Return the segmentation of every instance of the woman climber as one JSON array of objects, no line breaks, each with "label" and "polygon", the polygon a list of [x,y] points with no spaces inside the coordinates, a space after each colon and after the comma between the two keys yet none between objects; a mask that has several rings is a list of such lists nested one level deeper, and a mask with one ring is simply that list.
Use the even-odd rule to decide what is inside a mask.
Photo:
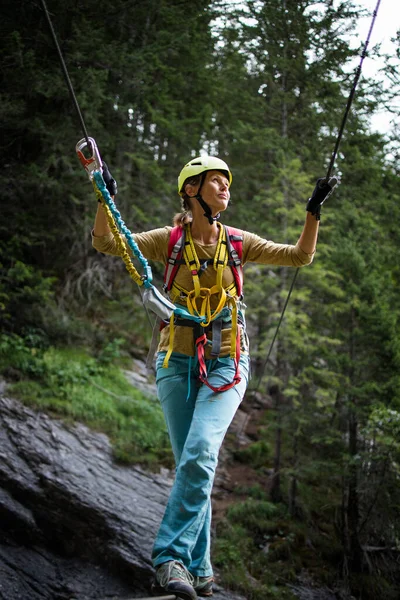
[{"label": "woman climber", "polygon": [[[166,267],[164,288],[173,303],[186,306],[201,322],[174,316],[162,323],[156,362],[156,378],[158,395],[165,417],[176,465],[176,475],[162,522],[155,540],[152,556],[155,573],[154,591],[158,593],[168,592],[186,600],[195,600],[197,596],[212,596],[213,574],[210,557],[211,494],[220,446],[244,395],[249,377],[249,351],[242,298],[242,265],[248,262],[299,267],[311,263],[315,251],[321,206],[336,184],[336,180],[318,180],[312,196],[308,201],[304,227],[296,245],[277,244],[263,239],[252,233],[222,226],[218,219],[229,203],[232,175],[226,163],[219,158],[204,156],[192,160],[183,167],[178,179],[178,190],[182,203],[182,212],[174,216],[174,228],[168,226],[134,235],[134,239],[146,259],[161,261]],[[119,252],[103,206],[99,203],[93,233],[93,245],[99,252],[115,255]],[[116,185],[105,164],[102,175],[110,195],[116,194]]]}]

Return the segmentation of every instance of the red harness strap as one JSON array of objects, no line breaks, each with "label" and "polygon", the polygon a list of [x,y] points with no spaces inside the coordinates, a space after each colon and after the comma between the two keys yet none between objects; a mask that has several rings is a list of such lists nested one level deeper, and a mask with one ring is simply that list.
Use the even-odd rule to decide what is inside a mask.
[{"label": "red harness strap", "polygon": [[225,226],[226,232],[227,246],[229,258],[229,264],[231,267],[236,286],[237,294],[239,298],[243,298],[243,267],[242,263],[243,245],[243,232],[240,230],[229,226]]},{"label": "red harness strap", "polygon": [[[243,231],[229,226],[224,226],[226,230],[227,247],[229,258],[228,264],[231,267],[235,282],[238,297],[241,298],[243,294],[243,268],[242,264],[243,242]],[[180,226],[175,226],[171,231],[168,246],[168,257],[166,267],[164,273],[164,290],[167,292],[171,290],[173,282],[179,268],[182,263],[183,250],[185,241],[185,229]]]},{"label": "red harness strap", "polygon": [[219,387],[212,386],[208,380],[208,374],[206,366],[204,348],[208,341],[204,331],[195,341],[199,366],[199,380],[216,393],[226,391],[238,384],[241,380],[239,365],[240,349],[240,331],[238,327],[236,338],[236,358],[234,359],[235,369],[235,373],[232,381]]},{"label": "red harness strap", "polygon": [[181,262],[185,240],[185,228],[177,226],[172,228],[169,239],[168,248],[168,255],[166,267],[164,273],[164,283],[163,287],[166,292],[170,291],[174,280],[181,263]]}]

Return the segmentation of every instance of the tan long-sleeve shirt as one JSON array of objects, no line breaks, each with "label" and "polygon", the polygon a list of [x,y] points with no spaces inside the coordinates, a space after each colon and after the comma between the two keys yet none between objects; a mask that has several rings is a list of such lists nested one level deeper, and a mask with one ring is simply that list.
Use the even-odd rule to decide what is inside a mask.
[{"label": "tan long-sleeve shirt", "polygon": [[[299,267],[310,264],[313,258],[313,254],[307,254],[297,245],[277,244],[271,241],[263,239],[252,233],[243,231],[243,247],[242,264],[252,263]],[[172,227],[168,226],[133,235],[134,239],[143,255],[149,260],[161,261],[165,266],[168,256],[168,246],[169,238]],[[190,356],[194,355],[193,328],[176,326],[175,331],[173,351]],[[119,255],[113,233],[100,237],[92,236],[93,247],[104,254]],[[175,281],[180,286],[190,292],[193,288],[193,279],[188,269],[184,263],[178,270]],[[217,244],[202,244],[194,240],[195,249],[199,259],[214,259]],[[215,285],[216,273],[211,262],[201,276],[201,286],[209,288]],[[222,332],[222,338],[220,356],[229,356],[231,330],[225,328]],[[169,325],[161,331],[158,351],[167,351],[169,344]],[[234,280],[232,270],[228,265],[223,272],[223,286],[227,288]],[[246,336],[242,333],[242,347],[244,351],[248,350]],[[206,348],[206,358],[210,358],[210,348]]]}]

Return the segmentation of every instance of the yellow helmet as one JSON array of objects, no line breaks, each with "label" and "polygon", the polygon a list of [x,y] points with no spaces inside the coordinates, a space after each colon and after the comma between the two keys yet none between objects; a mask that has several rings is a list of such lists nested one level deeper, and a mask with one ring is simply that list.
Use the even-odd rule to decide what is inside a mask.
[{"label": "yellow helmet", "polygon": [[184,166],[179,175],[178,180],[178,191],[179,195],[183,196],[183,185],[187,178],[195,176],[207,171],[214,170],[223,171],[226,175],[229,181],[229,185],[231,185],[232,179],[232,175],[227,164],[222,160],[216,157],[210,156],[201,156],[191,160]]}]

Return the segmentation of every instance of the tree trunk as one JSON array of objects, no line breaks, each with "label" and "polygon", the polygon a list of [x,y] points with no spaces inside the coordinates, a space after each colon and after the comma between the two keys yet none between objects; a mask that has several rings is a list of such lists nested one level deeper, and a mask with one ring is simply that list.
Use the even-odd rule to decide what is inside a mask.
[{"label": "tree trunk", "polygon": [[270,489],[270,497],[271,501],[277,503],[282,501],[281,482],[280,474],[281,462],[282,431],[282,404],[283,396],[280,392],[279,388],[277,386],[270,390],[270,393],[274,400],[274,406],[276,413],[276,422],[275,443],[273,463],[273,474]]},{"label": "tree trunk", "polygon": [[297,464],[297,436],[294,436],[293,451],[294,455],[293,462],[293,472],[290,478],[290,482],[288,496],[288,501],[289,513],[291,517],[294,517],[296,512],[296,506],[297,484],[296,470]]},{"label": "tree trunk", "polygon": [[358,484],[358,468],[355,462],[357,453],[357,444],[358,422],[357,418],[353,410],[349,416],[349,447],[350,459],[348,483],[347,512],[347,533],[349,560],[349,564],[351,571],[360,572],[362,567],[362,550],[359,538],[359,507]]},{"label": "tree trunk", "polygon": [[[359,538],[359,517],[358,474],[357,456],[358,452],[358,419],[356,411],[357,401],[353,395],[349,400],[348,428],[349,466],[347,485],[347,498],[346,513],[345,536],[345,546],[349,568],[351,571],[360,572],[362,567],[362,550]],[[352,307],[351,312],[349,338],[350,336],[350,345],[349,349],[351,369],[349,378],[351,385],[354,385],[356,377],[354,371],[354,366],[356,363],[354,334],[355,328],[355,312]]]}]

